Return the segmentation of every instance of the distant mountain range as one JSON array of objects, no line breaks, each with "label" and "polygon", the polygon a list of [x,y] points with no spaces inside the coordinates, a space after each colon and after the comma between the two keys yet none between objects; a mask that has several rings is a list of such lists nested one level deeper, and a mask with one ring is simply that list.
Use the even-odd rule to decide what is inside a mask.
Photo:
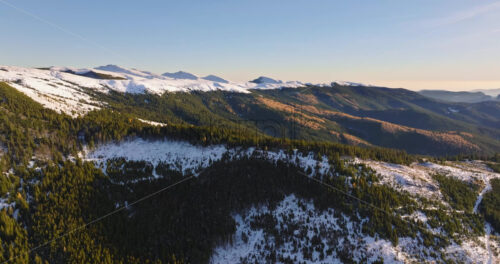
[{"label": "distant mountain range", "polygon": [[[443,101],[452,102],[460,102],[473,103],[489,101],[496,101],[500,100],[500,89],[494,89],[490,91],[487,90],[471,92],[463,91],[457,92],[441,90],[424,90],[418,92],[427,97]],[[489,93],[486,95],[486,91]],[[498,91],[498,95],[496,92],[494,91]]]},{"label": "distant mountain range", "polygon": [[487,95],[494,97],[495,97],[499,98],[498,97],[500,94],[500,88],[498,89],[484,89],[474,90],[471,92],[482,92]]},{"label": "distant mountain range", "polygon": [[328,84],[306,84],[298,81],[290,82],[279,81],[268,77],[260,77],[250,82],[232,82],[213,75],[201,78],[186,72],[166,73],[161,75],[135,69],[129,69],[113,65],[107,65],[91,69],[77,69],[65,67],[56,67],[40,69],[0,66],[0,82],[5,82],[48,108],[74,116],[82,115],[96,109],[108,108],[133,114],[138,118],[163,123],[182,122],[197,125],[214,125],[253,129],[272,136],[321,141],[330,141],[365,146],[376,146],[403,149],[411,153],[435,155],[451,155],[463,153],[478,153],[489,154],[500,151],[500,102],[482,93],[434,91],[415,92],[403,89],[396,89],[368,86],[359,83],[335,82]]}]

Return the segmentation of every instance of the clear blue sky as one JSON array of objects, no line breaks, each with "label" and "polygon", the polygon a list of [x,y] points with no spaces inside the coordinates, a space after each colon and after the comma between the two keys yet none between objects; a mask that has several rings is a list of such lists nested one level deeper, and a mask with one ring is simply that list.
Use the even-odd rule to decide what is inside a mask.
[{"label": "clear blue sky", "polygon": [[161,73],[167,71],[185,70],[199,75],[214,74],[237,81],[248,80],[259,75],[265,75],[279,79],[324,82],[335,80],[347,80],[414,89],[435,88],[453,89],[500,88],[500,1],[465,0],[395,0],[391,1],[271,0],[132,1],[0,0],[0,64],[24,66],[61,66],[92,67],[111,63]]}]

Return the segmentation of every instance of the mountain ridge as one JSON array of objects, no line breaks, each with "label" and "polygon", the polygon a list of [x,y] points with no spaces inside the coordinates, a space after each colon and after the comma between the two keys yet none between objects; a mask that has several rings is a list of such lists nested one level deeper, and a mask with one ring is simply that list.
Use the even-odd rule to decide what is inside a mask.
[{"label": "mountain ridge", "polygon": [[291,82],[252,83],[240,84],[216,82],[199,78],[195,80],[171,78],[133,69],[125,69],[115,65],[108,65],[95,70],[63,68],[33,69],[14,67],[0,67],[0,80],[21,91],[47,107],[76,117],[98,109],[112,109],[134,113],[138,118],[159,123],[184,122],[196,125],[209,125],[217,122],[237,127],[238,123],[253,122],[253,125],[244,125],[248,129],[254,129],[278,137],[284,136],[302,139],[324,140],[366,146],[376,146],[403,149],[412,153],[434,155],[454,155],[462,153],[492,153],[500,151],[500,102],[451,103],[434,100],[413,91],[355,84],[345,85],[334,81],[331,85],[304,85],[295,81],[293,88],[283,87]]},{"label": "mountain ridge", "polygon": [[185,79],[192,80],[196,80],[199,78],[195,75],[187,72],[182,71],[178,71],[174,73],[170,73],[168,72],[162,74],[162,76],[164,76],[176,79]]}]

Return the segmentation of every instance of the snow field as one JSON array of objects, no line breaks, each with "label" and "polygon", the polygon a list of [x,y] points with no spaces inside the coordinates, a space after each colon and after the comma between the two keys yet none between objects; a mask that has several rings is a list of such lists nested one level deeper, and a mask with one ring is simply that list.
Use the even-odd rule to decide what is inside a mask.
[{"label": "snow field", "polygon": [[116,143],[108,143],[100,146],[93,150],[85,150],[80,156],[89,161],[94,161],[99,166],[104,168],[107,160],[115,158],[124,158],[129,161],[145,161],[150,163],[155,167],[161,162],[165,162],[171,165],[170,168],[185,175],[190,174],[196,174],[213,163],[222,159],[223,155],[227,154],[232,159],[237,159],[253,156],[263,158],[272,162],[283,161],[290,162],[302,168],[306,171],[310,171],[311,176],[318,174],[327,174],[331,173],[332,168],[325,157],[319,162],[315,160],[313,153],[305,155],[295,150],[292,154],[288,154],[283,151],[278,152],[257,150],[255,148],[243,149],[239,148],[229,149],[223,145],[203,146],[197,146],[184,141],[163,140],[157,141],[149,141],[142,139],[135,139]]}]

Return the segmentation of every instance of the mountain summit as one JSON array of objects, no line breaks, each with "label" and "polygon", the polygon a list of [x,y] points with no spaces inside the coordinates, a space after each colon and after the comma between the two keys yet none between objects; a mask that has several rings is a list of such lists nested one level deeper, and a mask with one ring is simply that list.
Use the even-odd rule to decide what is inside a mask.
[{"label": "mountain summit", "polygon": [[250,82],[258,84],[279,84],[284,83],[280,80],[276,80],[268,77],[262,76],[260,76],[260,77],[251,81]]},{"label": "mountain summit", "polygon": [[171,73],[163,73],[162,76],[164,76],[176,79],[183,79],[196,80],[199,78],[195,75],[187,72],[181,71],[177,71],[179,72]]},{"label": "mountain summit", "polygon": [[110,72],[120,73],[137,76],[140,77],[150,77],[154,75],[153,73],[147,71],[143,71],[131,68],[132,69],[122,67],[117,65],[109,64],[108,65],[96,67],[93,69]]},{"label": "mountain summit", "polygon": [[220,77],[213,75],[209,75],[202,78],[203,79],[215,82],[224,83],[229,83],[228,81]]}]

